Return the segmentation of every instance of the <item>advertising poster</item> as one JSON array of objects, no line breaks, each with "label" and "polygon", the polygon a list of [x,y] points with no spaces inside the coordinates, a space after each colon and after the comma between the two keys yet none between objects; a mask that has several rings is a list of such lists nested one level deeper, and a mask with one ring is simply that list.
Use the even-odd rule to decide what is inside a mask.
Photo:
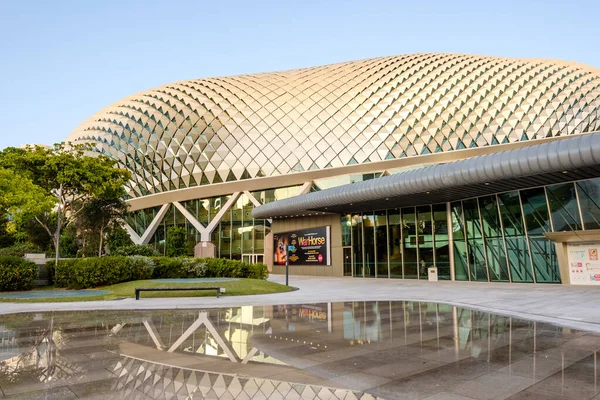
[{"label": "advertising poster", "polygon": [[296,231],[279,233],[274,233],[274,264],[279,265],[286,265],[286,250],[288,246],[294,246],[293,250],[288,251],[290,266],[299,265],[305,266],[310,265],[331,266],[330,251],[330,226],[311,228]]},{"label": "advertising poster", "polygon": [[568,243],[567,246],[569,270],[571,284],[578,285],[600,285],[600,262],[598,258],[600,246],[600,242],[586,242],[584,243]]}]

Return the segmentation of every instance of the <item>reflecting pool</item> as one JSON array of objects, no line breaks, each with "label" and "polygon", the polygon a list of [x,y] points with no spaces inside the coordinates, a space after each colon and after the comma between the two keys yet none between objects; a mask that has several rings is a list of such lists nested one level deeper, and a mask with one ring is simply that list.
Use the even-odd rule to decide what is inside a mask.
[{"label": "reflecting pool", "polygon": [[597,353],[600,348],[600,335],[519,319],[435,303],[378,301],[266,306],[253,306],[200,310],[148,311],[88,311],[0,315],[0,398],[74,399],[79,398],[114,399],[381,399],[586,399],[599,398]]}]

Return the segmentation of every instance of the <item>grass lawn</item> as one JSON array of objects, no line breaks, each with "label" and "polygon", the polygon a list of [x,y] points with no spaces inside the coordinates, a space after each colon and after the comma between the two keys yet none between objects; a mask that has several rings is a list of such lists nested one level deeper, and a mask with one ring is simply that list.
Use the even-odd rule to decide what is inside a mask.
[{"label": "grass lawn", "polygon": [[[221,296],[233,296],[262,294],[286,292],[292,290],[293,288],[283,285],[263,280],[242,278],[236,281],[191,283],[165,283],[153,282],[150,280],[144,280],[121,283],[109,286],[95,288],[94,290],[105,290],[112,293],[98,296],[80,297],[44,298],[28,299],[10,299],[0,298],[0,302],[66,302],[81,301],[104,300],[112,300],[126,298],[135,298],[135,288],[160,288],[183,287],[203,287],[218,286],[226,289],[226,293],[221,293]],[[141,299],[148,298],[185,297],[199,297],[206,296],[215,297],[215,291],[210,291],[185,291],[141,292]],[[43,291],[51,289],[56,290],[61,290],[51,287],[47,288],[33,289],[37,291]]]}]

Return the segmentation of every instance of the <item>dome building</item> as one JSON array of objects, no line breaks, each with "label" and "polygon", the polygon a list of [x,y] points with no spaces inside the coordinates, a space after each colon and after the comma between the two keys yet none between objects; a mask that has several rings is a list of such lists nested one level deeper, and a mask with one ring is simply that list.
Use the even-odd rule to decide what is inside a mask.
[{"label": "dome building", "polygon": [[190,251],[199,255],[242,259],[249,262],[264,261],[277,273],[283,268],[277,264],[281,232],[327,227],[327,250],[298,248],[299,254],[282,254],[278,260],[295,257],[294,273],[318,275],[427,279],[428,268],[436,267],[440,279],[527,282],[571,282],[566,253],[574,237],[589,239],[600,226],[595,197],[600,173],[594,151],[584,151],[599,142],[593,132],[600,129],[600,70],[576,63],[541,59],[518,59],[452,54],[416,54],[363,60],[297,70],[176,82],[130,96],[103,109],[75,129],[68,141],[93,143],[97,151],[115,158],[133,174],[127,189],[131,212],[127,226],[136,243],[149,243],[164,251],[165,235],[171,225],[185,226],[189,233]]}]

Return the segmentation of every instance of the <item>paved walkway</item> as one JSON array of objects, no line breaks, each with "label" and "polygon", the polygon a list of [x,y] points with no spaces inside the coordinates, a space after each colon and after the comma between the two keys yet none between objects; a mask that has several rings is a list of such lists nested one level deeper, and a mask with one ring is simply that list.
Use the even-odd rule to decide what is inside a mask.
[{"label": "paved walkway", "polygon": [[[578,329],[600,332],[600,287],[536,284],[481,283],[475,282],[430,282],[401,280],[311,277],[291,276],[290,284],[300,289],[294,292],[252,296],[181,298],[155,299],[75,302],[67,303],[0,303],[0,314],[25,312],[87,310],[167,309],[177,309],[227,307],[246,305],[264,305],[327,302],[404,300],[436,302],[444,303],[566,326]],[[286,280],[282,275],[272,275],[270,281],[282,283]]]}]

